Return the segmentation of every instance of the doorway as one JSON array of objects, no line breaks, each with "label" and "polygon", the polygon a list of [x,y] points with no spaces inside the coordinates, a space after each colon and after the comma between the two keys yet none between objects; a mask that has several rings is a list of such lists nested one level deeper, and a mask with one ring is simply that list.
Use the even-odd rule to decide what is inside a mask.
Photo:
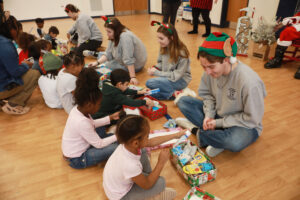
[{"label": "doorway", "polygon": [[144,14],[148,13],[148,0],[114,0],[114,6],[115,14],[116,16],[125,15]]}]

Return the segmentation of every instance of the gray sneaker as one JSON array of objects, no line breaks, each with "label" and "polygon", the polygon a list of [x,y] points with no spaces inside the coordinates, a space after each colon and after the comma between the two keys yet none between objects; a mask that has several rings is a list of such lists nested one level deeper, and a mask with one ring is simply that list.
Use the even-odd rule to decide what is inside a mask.
[{"label": "gray sneaker", "polygon": [[220,148],[216,148],[209,145],[206,149],[206,152],[208,156],[213,157],[217,156],[218,154],[224,151],[224,149]]},{"label": "gray sneaker", "polygon": [[179,117],[175,119],[176,124],[181,127],[187,129],[191,130],[196,127],[194,124],[187,119],[185,118]]}]

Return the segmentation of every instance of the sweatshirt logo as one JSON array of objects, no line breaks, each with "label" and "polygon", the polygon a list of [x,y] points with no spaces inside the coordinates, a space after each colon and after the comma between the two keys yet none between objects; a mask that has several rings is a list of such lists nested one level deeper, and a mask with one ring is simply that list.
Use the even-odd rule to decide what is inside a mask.
[{"label": "sweatshirt logo", "polygon": [[227,97],[231,100],[236,100],[236,90],[233,88],[229,88],[228,90]]}]

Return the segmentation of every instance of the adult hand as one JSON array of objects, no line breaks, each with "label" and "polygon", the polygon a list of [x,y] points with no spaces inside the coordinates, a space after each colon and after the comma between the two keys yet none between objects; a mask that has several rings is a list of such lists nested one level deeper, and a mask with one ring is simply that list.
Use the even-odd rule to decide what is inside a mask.
[{"label": "adult hand", "polygon": [[119,119],[120,111],[118,112],[116,112],[112,114],[108,117],[110,117],[110,120],[118,120]]},{"label": "adult hand", "polygon": [[154,102],[150,99],[147,98],[146,101],[146,105],[151,108],[154,106]]},{"label": "adult hand", "polygon": [[90,63],[89,62],[88,67],[95,67],[99,64],[98,63],[96,60],[95,62]]},{"label": "adult hand", "polygon": [[138,85],[139,83],[138,79],[136,78],[131,78],[130,81],[130,83],[134,85]]},{"label": "adult hand", "polygon": [[214,130],[216,127],[216,120],[214,119],[212,119],[208,121],[207,124],[208,130]]},{"label": "adult hand", "polygon": [[205,117],[203,121],[203,130],[214,130],[212,129],[211,128],[211,123],[208,123],[212,120],[214,120],[214,119],[206,117]]},{"label": "adult hand", "polygon": [[148,71],[147,69],[148,74],[152,76],[157,69],[154,67],[150,67],[152,68],[148,68]]},{"label": "adult hand", "polygon": [[169,149],[163,149],[162,151],[161,149],[160,155],[159,153],[158,164],[160,164],[165,165],[166,163],[169,159],[170,155]]}]

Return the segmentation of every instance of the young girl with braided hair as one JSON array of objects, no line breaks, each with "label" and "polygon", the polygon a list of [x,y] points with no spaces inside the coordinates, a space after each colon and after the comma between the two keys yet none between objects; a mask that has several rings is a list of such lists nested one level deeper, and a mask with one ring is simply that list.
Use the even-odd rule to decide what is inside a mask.
[{"label": "young girl with braided hair", "polygon": [[156,76],[156,78],[149,79],[146,83],[146,86],[151,89],[159,88],[160,92],[152,95],[155,99],[164,100],[174,99],[173,94],[175,91],[185,89],[191,80],[190,61],[189,56],[189,52],[186,46],[179,38],[177,32],[175,28],[172,24],[166,24],[160,23],[156,21],[152,21],[151,25],[159,25],[157,32],[158,41],[160,45],[160,49],[158,59],[156,65],[148,69],[148,74],[151,76]]},{"label": "young girl with braided hair", "polygon": [[67,120],[62,139],[62,151],[64,157],[72,168],[80,169],[95,165],[107,159],[117,147],[116,136],[110,134],[106,134],[104,126],[110,123],[112,119],[119,119],[119,113],[115,113],[109,116],[100,119],[94,120],[90,116],[99,110],[102,97],[102,94],[98,86],[99,84],[99,76],[95,70],[91,68],[84,68],[80,73],[76,82],[76,88],[74,94],[75,103],[77,104],[71,111]]},{"label": "young girl with braided hair", "polygon": [[143,147],[153,147],[172,139],[179,138],[184,135],[186,130],[176,133],[170,135],[157,137],[148,140],[150,129],[148,121],[143,117],[136,115],[128,115],[118,121],[116,133],[117,139],[120,144],[118,147],[109,159],[106,164],[103,175],[103,184],[104,190],[108,198],[116,200],[118,199],[127,200],[141,200],[146,199],[167,200],[174,199],[176,195],[176,191],[171,188],[166,188],[164,178],[159,176],[169,157],[169,150],[165,149],[161,151],[155,168],[152,170],[146,151]]}]

